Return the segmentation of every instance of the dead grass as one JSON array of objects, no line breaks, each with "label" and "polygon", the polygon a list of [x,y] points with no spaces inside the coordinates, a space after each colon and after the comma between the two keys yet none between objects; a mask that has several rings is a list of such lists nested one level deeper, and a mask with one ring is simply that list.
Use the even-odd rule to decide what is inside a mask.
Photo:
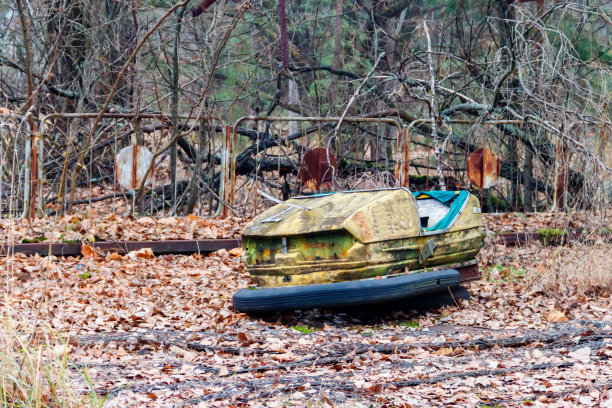
[{"label": "dead grass", "polygon": [[606,243],[597,243],[592,245],[580,244],[570,246],[545,248],[538,256],[541,260],[532,267],[527,268],[527,279],[532,281],[537,289],[541,289],[547,292],[554,292],[566,294],[588,295],[605,293],[609,294],[612,288],[612,244]]},{"label": "dead grass", "polygon": [[[102,403],[93,391],[88,395],[77,394],[69,377],[71,369],[66,345],[54,331],[44,327],[39,327],[32,336],[32,324],[20,320],[13,316],[5,297],[4,302],[5,306],[0,311],[0,407],[100,407]],[[86,371],[82,371],[83,381],[88,384],[89,390],[93,390]]]}]

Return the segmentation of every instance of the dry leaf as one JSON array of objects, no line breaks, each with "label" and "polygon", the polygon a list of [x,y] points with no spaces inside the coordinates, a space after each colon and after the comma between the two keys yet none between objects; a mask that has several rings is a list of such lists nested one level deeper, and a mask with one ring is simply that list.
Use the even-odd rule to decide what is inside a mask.
[{"label": "dry leaf", "polygon": [[167,217],[163,218],[158,219],[158,223],[166,225],[175,225],[179,222],[178,221],[176,218],[172,217]]},{"label": "dry leaf", "polygon": [[155,256],[151,248],[143,248],[137,251],[130,251],[126,256],[127,258],[132,259],[140,258],[147,259],[151,259],[155,257]]},{"label": "dry leaf", "polygon": [[558,310],[553,308],[549,312],[546,317],[548,322],[568,322],[568,318],[566,316],[564,312]]},{"label": "dry leaf", "polygon": [[591,349],[588,347],[584,347],[569,353],[569,356],[582,362],[583,363],[588,363],[590,360]]},{"label": "dry leaf", "polygon": [[95,258],[96,256],[96,254],[94,250],[89,245],[83,244],[81,248],[81,252],[84,258]]},{"label": "dry leaf", "polygon": [[379,383],[378,383],[370,386],[368,389],[371,393],[380,393],[383,389],[383,385]]},{"label": "dry leaf", "polygon": [[324,403],[324,407],[334,408],[335,406],[333,403],[327,396],[323,395],[322,394],[321,398]]},{"label": "dry leaf", "polygon": [[542,379],[538,380],[546,387],[548,388],[552,387],[552,383],[549,381]]},{"label": "dry leaf", "polygon": [[229,374],[229,371],[227,367],[226,366],[222,366],[219,371],[218,375],[221,376],[225,376]]},{"label": "dry leaf", "polygon": [[109,261],[118,260],[122,260],[123,258],[123,256],[116,252],[110,253],[109,251],[106,256],[106,260]]},{"label": "dry leaf", "polygon": [[452,354],[453,353],[453,349],[449,347],[450,348],[441,348],[437,350],[434,354],[444,356],[448,356]]},{"label": "dry leaf", "polygon": [[235,257],[240,257],[242,254],[242,248],[238,247],[236,248],[234,248],[228,251],[230,255],[234,256]]}]

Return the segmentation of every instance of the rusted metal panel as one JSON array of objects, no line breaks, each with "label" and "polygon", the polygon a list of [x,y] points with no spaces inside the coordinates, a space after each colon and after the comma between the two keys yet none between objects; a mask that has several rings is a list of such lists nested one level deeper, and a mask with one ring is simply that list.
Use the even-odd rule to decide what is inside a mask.
[{"label": "rusted metal panel", "polygon": [[337,170],[338,166],[336,158],[334,154],[325,148],[320,147],[309,150],[303,157],[299,172],[302,182],[306,184],[312,183],[316,191],[327,184],[332,183],[334,175],[337,174]]},{"label": "rusted metal panel", "polygon": [[526,243],[531,241],[535,241],[539,240],[539,232],[512,232],[510,233],[506,233],[500,234],[500,238],[505,244],[514,245]]},{"label": "rusted metal panel", "polygon": [[142,179],[146,177],[145,185],[150,185],[153,172],[153,167],[147,176],[145,175],[153,158],[153,154],[144,146],[132,145],[124,148],[117,154],[115,161],[115,166],[116,180],[120,185],[128,190],[135,190],[139,188]]},{"label": "rusted metal panel", "polygon": [[[144,248],[151,248],[156,255],[161,254],[177,254],[208,253],[223,249],[227,250],[241,246],[241,240],[237,239],[207,239],[205,240],[179,240],[157,241],[101,241],[87,244],[96,250],[122,253],[126,253]],[[0,247],[0,256],[6,256],[7,254],[22,253],[29,255],[37,254],[45,256],[50,254],[57,256],[76,256],[81,254],[82,243],[27,243],[25,244],[2,244]]]},{"label": "rusted metal panel", "polygon": [[481,275],[478,263],[473,263],[475,264],[454,268],[459,271],[460,275],[461,282],[465,282],[480,279]]},{"label": "rusted metal panel", "polygon": [[479,188],[491,188],[496,184],[500,171],[500,162],[498,157],[489,150],[484,147],[473,152],[468,159],[468,178],[473,185]]}]

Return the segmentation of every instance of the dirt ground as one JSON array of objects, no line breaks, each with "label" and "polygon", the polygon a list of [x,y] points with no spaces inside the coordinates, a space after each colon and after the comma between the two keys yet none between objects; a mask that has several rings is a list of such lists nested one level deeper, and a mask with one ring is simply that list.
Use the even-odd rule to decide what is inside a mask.
[{"label": "dirt ground", "polygon": [[[537,242],[518,247],[505,246],[494,233],[551,224],[552,220],[494,216],[487,218],[488,239],[480,255],[482,279],[466,284],[471,299],[445,294],[448,306],[421,309],[413,300],[399,306],[335,311],[317,310],[253,317],[235,311],[230,300],[233,293],[251,283],[237,251],[219,251],[209,255],[140,257],[96,254],[85,257],[57,257],[19,256],[0,258],[0,287],[2,307],[27,322],[36,319],[67,338],[74,388],[88,392],[81,370],[85,367],[98,395],[106,397],[105,407],[231,406],[394,407],[465,406],[591,406],[612,407],[612,299],[610,293],[612,269],[612,245],[600,237],[563,247],[547,246]],[[236,236],[244,221],[213,222],[192,217],[175,222],[170,220],[129,221],[137,238],[154,238],[168,230],[191,231],[192,236]],[[89,223],[77,218],[55,227],[55,232],[87,235],[89,230],[106,230],[104,219]],[[110,219],[108,229],[121,224]],[[28,234],[17,228],[20,237]],[[35,231],[47,229],[41,225]]]}]

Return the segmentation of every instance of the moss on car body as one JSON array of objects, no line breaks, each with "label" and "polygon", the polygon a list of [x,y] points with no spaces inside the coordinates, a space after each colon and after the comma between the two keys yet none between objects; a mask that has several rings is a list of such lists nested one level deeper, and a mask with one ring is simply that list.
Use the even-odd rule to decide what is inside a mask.
[{"label": "moss on car body", "polygon": [[[339,282],[366,279],[402,272],[414,273],[430,268],[473,261],[482,245],[484,236],[478,199],[472,195],[467,198],[463,207],[447,228],[437,231],[426,231],[422,228],[417,206],[417,199],[406,188],[343,192],[291,199],[268,210],[253,220],[243,231],[244,262],[254,281],[261,286],[291,286]],[[431,248],[431,254],[424,259],[418,259],[426,246]]]}]

